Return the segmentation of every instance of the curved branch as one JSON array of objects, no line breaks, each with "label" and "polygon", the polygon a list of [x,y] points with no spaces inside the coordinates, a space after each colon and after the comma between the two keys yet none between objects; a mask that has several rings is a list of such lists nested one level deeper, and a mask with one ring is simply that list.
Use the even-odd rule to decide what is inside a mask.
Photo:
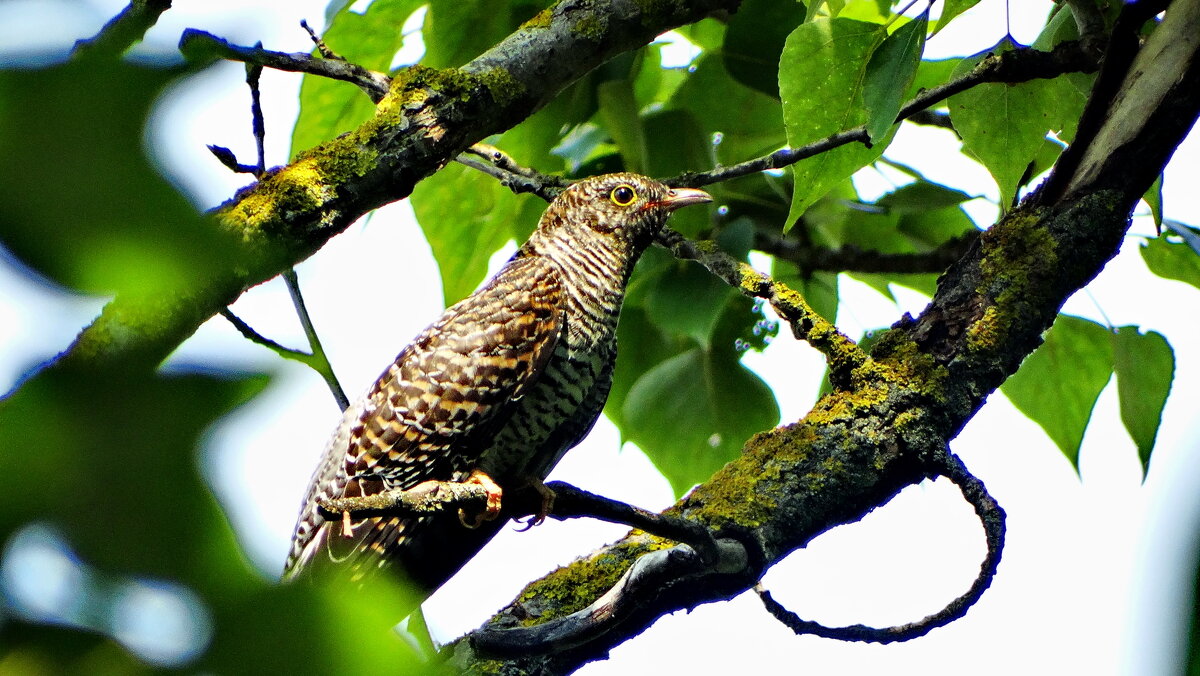
[{"label": "curved branch", "polygon": [[811,621],[804,620],[783,606],[760,584],[754,588],[768,611],[779,621],[799,635],[811,635],[845,641],[869,642],[885,644],[915,639],[964,616],[990,586],[1002,556],[1005,538],[1005,512],[987,492],[983,482],[969,472],[957,457],[947,451],[942,456],[940,474],[958,485],[965,499],[972,505],[984,528],[987,545],[987,553],[976,578],[968,590],[939,611],[913,623],[883,628],[877,628],[859,624],[845,627],[830,627]]}]

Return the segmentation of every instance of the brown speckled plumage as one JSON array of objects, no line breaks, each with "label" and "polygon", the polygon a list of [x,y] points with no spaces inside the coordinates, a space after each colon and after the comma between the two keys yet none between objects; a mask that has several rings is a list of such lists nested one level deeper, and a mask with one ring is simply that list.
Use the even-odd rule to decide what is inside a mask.
[{"label": "brown speckled plumage", "polygon": [[478,468],[505,488],[543,479],[567,450],[579,442],[592,427],[608,395],[616,353],[616,327],[627,281],[637,259],[674,208],[709,200],[701,191],[671,188],[635,174],[613,174],[584,180],[569,187],[548,208],[531,238],[483,288],[453,306],[403,350],[365,396],[349,407],[314,475],[297,524],[284,574],[287,579],[314,565],[331,563],[357,577],[397,560],[405,544],[429,518],[374,517],[355,521],[348,537],[339,522],[326,522],[316,511],[319,498],[373,494],[386,489],[407,489],[429,479],[462,481]]}]

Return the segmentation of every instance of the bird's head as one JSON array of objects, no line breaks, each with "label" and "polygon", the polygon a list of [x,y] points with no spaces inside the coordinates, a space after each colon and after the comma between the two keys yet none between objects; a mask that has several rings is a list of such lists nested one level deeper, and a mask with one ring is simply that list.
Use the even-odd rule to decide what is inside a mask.
[{"label": "bird's head", "polygon": [[635,257],[650,243],[663,226],[669,214],[680,207],[711,202],[713,198],[704,191],[688,188],[671,188],[656,180],[633,173],[616,173],[587,178],[569,186],[552,202],[540,220],[537,233],[542,237],[563,238],[580,246],[587,246],[589,242],[604,241],[626,254]]}]

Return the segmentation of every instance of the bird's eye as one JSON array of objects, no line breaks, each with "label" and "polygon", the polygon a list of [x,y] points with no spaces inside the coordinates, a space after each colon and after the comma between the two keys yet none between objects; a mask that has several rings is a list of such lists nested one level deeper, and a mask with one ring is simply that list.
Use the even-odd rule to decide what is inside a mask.
[{"label": "bird's eye", "polygon": [[636,200],[637,196],[636,192],[632,186],[626,184],[622,184],[611,191],[610,198],[614,204],[623,207],[628,206]]}]

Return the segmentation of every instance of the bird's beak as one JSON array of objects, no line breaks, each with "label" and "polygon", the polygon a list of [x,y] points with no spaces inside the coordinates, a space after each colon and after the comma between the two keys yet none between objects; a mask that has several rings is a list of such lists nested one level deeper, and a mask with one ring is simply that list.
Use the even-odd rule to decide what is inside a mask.
[{"label": "bird's beak", "polygon": [[688,188],[673,188],[667,194],[659,203],[669,211],[672,211],[681,207],[697,204],[709,203],[713,201],[712,196],[706,192],[698,189]]}]

